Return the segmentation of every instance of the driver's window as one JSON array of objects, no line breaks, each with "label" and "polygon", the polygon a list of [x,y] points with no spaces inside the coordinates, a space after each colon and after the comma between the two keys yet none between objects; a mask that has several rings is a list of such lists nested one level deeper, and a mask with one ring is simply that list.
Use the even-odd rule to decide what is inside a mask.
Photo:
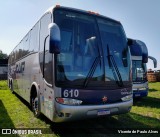
[{"label": "driver's window", "polygon": [[49,53],[49,33],[48,26],[51,22],[51,15],[52,14],[49,13],[45,14],[42,18],[40,22],[40,29],[41,27],[40,32],[40,62],[41,68],[43,75],[44,79],[48,82],[46,83],[52,84],[53,82],[53,66],[52,55],[53,54]]}]

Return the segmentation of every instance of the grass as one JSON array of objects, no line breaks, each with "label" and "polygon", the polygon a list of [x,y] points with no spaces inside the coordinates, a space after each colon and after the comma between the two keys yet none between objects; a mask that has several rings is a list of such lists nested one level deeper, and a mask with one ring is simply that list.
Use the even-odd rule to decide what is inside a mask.
[{"label": "grass", "polygon": [[[121,115],[115,115],[117,116],[99,118],[72,122],[66,123],[60,123],[56,124],[48,120],[45,116],[41,116],[39,119],[34,117],[34,116],[26,102],[17,97],[16,95],[11,93],[7,87],[6,81],[0,81],[0,129],[3,128],[43,128],[48,130],[51,134],[42,135],[46,137],[51,136],[56,136],[60,137],[69,136],[81,137],[82,136],[102,137],[109,136],[113,137],[122,136],[128,136],[128,134],[109,134],[107,133],[115,129],[135,129],[139,130],[150,129],[155,130],[159,129],[160,133],[160,83],[149,83],[150,90],[149,91],[148,97],[143,98],[139,100],[134,100],[134,104],[130,113]],[[136,136],[146,136],[144,137],[155,136],[159,136],[156,134],[136,134]],[[27,137],[31,137],[36,135],[26,135]],[[129,134],[130,137],[135,136],[134,134]],[[36,136],[42,136],[41,134]],[[23,136],[22,134],[18,136]]]},{"label": "grass", "polygon": [[0,90],[7,90],[8,89],[7,82],[8,81],[0,81]]},{"label": "grass", "polygon": [[52,132],[49,128],[50,125],[45,123],[45,121],[43,121],[40,119],[35,118],[33,114],[29,108],[29,105],[24,101],[20,99],[16,96],[10,92],[10,91],[7,87],[7,82],[5,81],[0,81],[0,129],[3,128],[46,128],[50,130],[50,132]]},{"label": "grass", "polygon": [[148,97],[146,97],[142,99],[139,101],[135,102],[134,107],[133,107],[131,112],[133,112],[142,116],[145,116],[151,118],[155,118],[155,122],[149,122],[148,125],[151,125],[149,126],[160,128],[160,83],[158,82],[154,82],[156,83],[149,83],[149,93]]}]

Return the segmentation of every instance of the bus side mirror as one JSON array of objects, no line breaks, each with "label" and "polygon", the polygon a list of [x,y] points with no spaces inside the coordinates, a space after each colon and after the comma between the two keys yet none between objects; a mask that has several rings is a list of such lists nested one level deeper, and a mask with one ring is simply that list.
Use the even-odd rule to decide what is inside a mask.
[{"label": "bus side mirror", "polygon": [[50,53],[59,54],[60,52],[60,40],[61,42],[60,34],[60,30],[57,24],[53,23],[50,23],[48,27],[50,32],[49,33],[50,38],[49,45],[49,51]]},{"label": "bus side mirror", "polygon": [[148,56],[148,58],[152,60],[154,65],[154,68],[157,68],[157,62],[156,58],[152,57],[153,56]]}]

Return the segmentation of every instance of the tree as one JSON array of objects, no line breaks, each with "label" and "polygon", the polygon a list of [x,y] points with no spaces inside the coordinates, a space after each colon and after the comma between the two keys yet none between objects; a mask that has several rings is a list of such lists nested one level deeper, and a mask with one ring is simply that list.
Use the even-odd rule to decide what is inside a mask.
[{"label": "tree", "polygon": [[0,59],[4,59],[8,58],[8,55],[4,53],[0,50]]}]

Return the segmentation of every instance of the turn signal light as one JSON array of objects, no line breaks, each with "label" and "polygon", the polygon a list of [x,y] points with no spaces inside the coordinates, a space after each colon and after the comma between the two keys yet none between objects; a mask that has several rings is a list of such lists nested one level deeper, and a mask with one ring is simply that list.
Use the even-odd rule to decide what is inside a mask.
[{"label": "turn signal light", "polygon": [[57,7],[57,8],[61,6],[59,5],[54,6]]},{"label": "turn signal light", "polygon": [[99,13],[91,11],[88,11],[88,13],[96,15],[99,15]]}]

